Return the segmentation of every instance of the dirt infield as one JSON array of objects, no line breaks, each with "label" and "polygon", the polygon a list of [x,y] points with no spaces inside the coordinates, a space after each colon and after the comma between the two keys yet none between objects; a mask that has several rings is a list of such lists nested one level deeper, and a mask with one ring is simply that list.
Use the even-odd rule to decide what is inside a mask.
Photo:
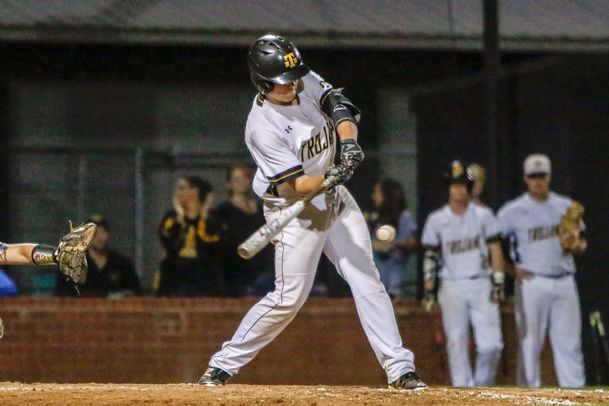
[{"label": "dirt infield", "polygon": [[529,390],[510,388],[470,389],[457,389],[438,387],[417,391],[399,391],[391,389],[353,386],[294,386],[232,385],[220,388],[209,388],[191,384],[174,384],[158,385],[136,384],[40,384],[0,383],[0,405],[89,405],[93,404],[116,405],[135,404],[158,405],[178,404],[183,405],[279,405],[284,406],[299,405],[371,405],[485,405],[554,405],[609,404],[609,389],[574,390],[552,389]]}]

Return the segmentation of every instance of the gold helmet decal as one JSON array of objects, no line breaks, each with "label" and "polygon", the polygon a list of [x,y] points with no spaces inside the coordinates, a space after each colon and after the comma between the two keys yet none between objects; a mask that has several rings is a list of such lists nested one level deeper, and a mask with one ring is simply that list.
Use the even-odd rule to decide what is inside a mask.
[{"label": "gold helmet decal", "polygon": [[291,52],[283,56],[285,68],[292,68],[296,67],[298,63],[298,59],[295,54],[294,52]]},{"label": "gold helmet decal", "polygon": [[455,178],[459,177],[464,174],[464,169],[462,164],[458,161],[453,161],[451,165],[451,174],[453,178]]}]

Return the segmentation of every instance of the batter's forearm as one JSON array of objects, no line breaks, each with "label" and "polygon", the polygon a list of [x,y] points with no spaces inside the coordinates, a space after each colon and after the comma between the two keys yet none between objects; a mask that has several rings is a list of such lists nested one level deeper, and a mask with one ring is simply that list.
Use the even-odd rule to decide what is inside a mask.
[{"label": "batter's forearm", "polygon": [[292,182],[289,182],[289,184],[299,195],[303,196],[313,192],[319,187],[324,180],[324,175],[311,176],[307,175],[302,175]]},{"label": "batter's forearm", "polygon": [[351,139],[357,140],[358,134],[358,129],[355,123],[349,120],[344,120],[338,124],[336,130],[341,141]]}]

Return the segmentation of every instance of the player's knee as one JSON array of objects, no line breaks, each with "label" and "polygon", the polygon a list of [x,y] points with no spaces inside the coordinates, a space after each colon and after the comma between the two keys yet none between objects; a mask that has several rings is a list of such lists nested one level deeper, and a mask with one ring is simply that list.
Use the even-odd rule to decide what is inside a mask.
[{"label": "player's knee", "polygon": [[504,344],[501,333],[498,328],[496,332],[491,331],[487,331],[482,337],[477,337],[476,342],[476,349],[478,353],[487,353],[500,352],[504,349]]},{"label": "player's knee", "polygon": [[465,331],[451,331],[447,336],[446,345],[447,349],[459,350],[463,348],[468,346],[469,340],[469,334]]},{"label": "player's knee", "polygon": [[277,292],[278,306],[287,309],[292,309],[298,311],[304,304],[308,296],[308,290],[301,287],[298,288]]},{"label": "player's knee", "polygon": [[582,352],[581,347],[581,343],[576,341],[571,342],[563,343],[557,345],[553,343],[553,347],[555,347],[555,351],[559,353],[564,354],[569,357],[580,357]]},{"label": "player's knee", "polygon": [[477,345],[477,352],[480,354],[500,354],[503,349],[504,345],[502,341],[498,340],[500,341],[483,343]]}]

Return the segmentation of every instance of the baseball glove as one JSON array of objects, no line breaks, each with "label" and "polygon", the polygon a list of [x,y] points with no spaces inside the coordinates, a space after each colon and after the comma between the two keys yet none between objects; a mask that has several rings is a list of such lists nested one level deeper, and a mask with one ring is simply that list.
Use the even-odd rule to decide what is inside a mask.
[{"label": "baseball glove", "polygon": [[579,245],[581,231],[584,229],[583,216],[585,209],[579,202],[573,201],[561,218],[558,227],[558,232],[560,243],[564,251],[571,252]]},{"label": "baseball glove", "polygon": [[70,221],[70,232],[61,238],[58,246],[56,256],[60,271],[66,278],[67,280],[77,284],[83,285],[87,276],[88,267],[86,257],[86,253],[92,242],[96,232],[96,225],[93,223],[87,223],[75,228],[72,227],[72,223]]}]

